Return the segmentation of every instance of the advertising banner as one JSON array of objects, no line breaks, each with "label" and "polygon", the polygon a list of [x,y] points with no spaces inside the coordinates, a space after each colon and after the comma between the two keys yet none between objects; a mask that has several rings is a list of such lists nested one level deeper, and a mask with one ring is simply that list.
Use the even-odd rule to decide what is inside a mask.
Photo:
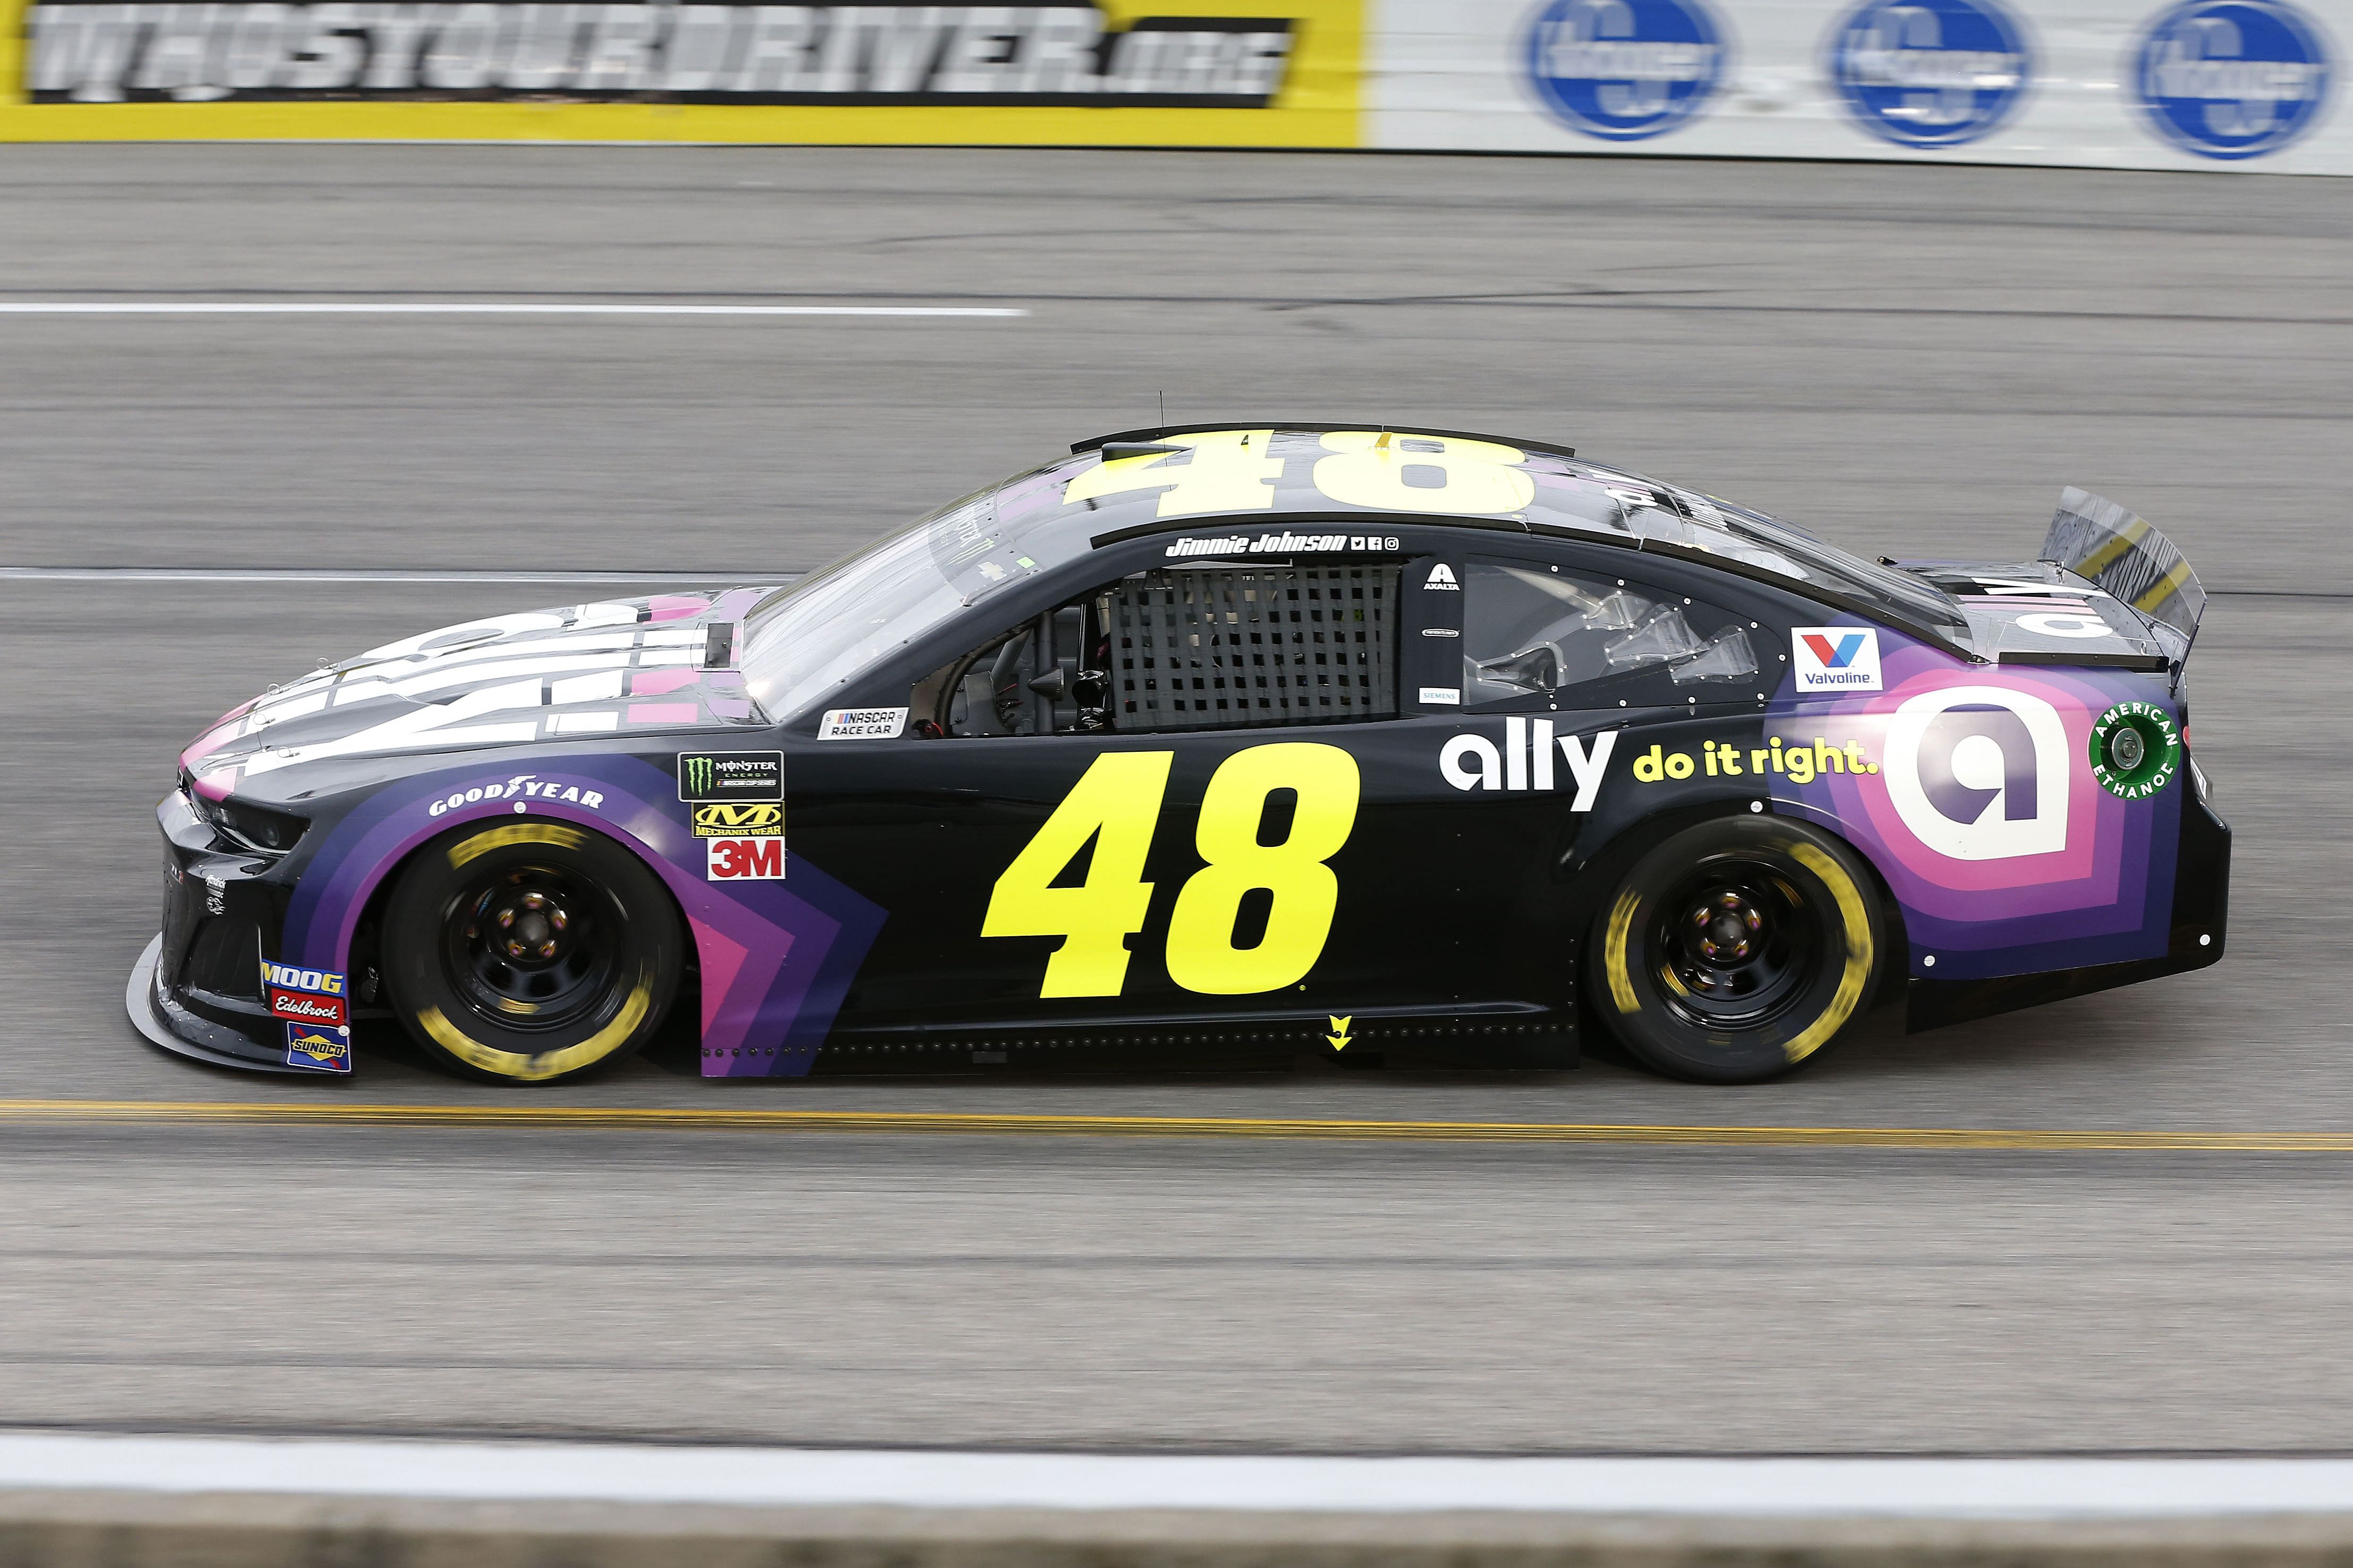
[{"label": "advertising banner", "polygon": [[2306,173],[2353,173],[2353,126],[2333,112],[2344,40],[2353,34],[2353,5],[2342,0],[1387,0],[1376,9],[1369,134],[1377,145],[1426,149],[1936,161]]},{"label": "advertising banner", "polygon": [[745,1],[455,0],[0,0],[0,139],[490,139],[891,143],[1355,146],[1361,142],[1362,0],[1063,0],[1039,5],[776,5]]},{"label": "advertising banner", "polygon": [[2353,173],[2353,121],[2335,112],[2353,0],[1053,0],[1040,5],[785,5],[719,0],[0,0],[0,140],[288,138],[1310,147],[1930,161],[2290,173]]}]

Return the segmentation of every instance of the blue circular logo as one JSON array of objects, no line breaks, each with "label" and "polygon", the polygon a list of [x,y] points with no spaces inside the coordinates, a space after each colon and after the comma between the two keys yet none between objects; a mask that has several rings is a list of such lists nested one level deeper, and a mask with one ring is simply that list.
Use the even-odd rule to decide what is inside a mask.
[{"label": "blue circular logo", "polygon": [[2148,28],[2134,61],[2134,86],[2158,133],[2190,153],[2213,159],[2236,160],[2265,155],[2288,144],[2317,122],[2327,94],[2331,68],[2320,30],[2285,0],[2190,0],[2161,15]]},{"label": "blue circular logo", "polygon": [[1531,18],[1526,37],[1526,66],[1535,91],[1549,112],[1580,132],[1612,141],[1640,140],[1672,131],[1697,115],[1720,82],[1729,56],[1721,30],[1702,0],[1551,0]]},{"label": "blue circular logo", "polygon": [[2017,108],[2031,77],[2033,62],[2023,29],[1996,0],[1869,0],[1841,21],[1831,36],[1828,71],[1854,116],[1867,130],[1894,143],[1916,147],[1957,146],[1995,131]]}]

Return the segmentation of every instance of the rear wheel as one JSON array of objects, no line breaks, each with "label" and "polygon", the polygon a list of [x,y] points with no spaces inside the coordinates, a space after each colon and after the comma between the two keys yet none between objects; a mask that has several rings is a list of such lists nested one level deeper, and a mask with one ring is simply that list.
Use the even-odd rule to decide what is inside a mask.
[{"label": "rear wheel", "polygon": [[1874,988],[1884,944],[1880,910],[1867,873],[1849,848],[1826,834],[1788,819],[1745,817],[1710,821],[1678,833],[1643,855],[1630,870],[1596,925],[1585,970],[1588,1000],[1614,1035],[1647,1064],[1676,1077],[1721,1084],[1759,1081],[1784,1072],[1827,1046],[1862,1015]]},{"label": "rear wheel", "polygon": [[659,1026],[674,994],[682,963],[682,941],[667,890],[639,859],[607,838],[568,824],[536,820],[474,825],[429,846],[405,870],[385,911],[383,969],[390,1000],[411,1034],[437,1058],[475,1075],[504,1082],[553,1083],[634,1054]]}]

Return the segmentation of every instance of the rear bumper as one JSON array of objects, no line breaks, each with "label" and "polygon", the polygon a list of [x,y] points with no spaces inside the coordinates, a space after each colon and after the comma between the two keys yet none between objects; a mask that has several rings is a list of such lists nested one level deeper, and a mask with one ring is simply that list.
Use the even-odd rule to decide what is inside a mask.
[{"label": "rear bumper", "polygon": [[2232,832],[2227,824],[2193,793],[2184,803],[2168,952],[2161,958],[1976,981],[1909,980],[1906,995],[1906,1032],[1917,1032],[2206,967],[2221,960],[2226,945]]}]

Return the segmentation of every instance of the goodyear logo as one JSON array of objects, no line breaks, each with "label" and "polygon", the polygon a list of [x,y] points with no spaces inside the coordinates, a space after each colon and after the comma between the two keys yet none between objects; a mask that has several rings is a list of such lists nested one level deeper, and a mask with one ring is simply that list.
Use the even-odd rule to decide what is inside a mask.
[{"label": "goodyear logo", "polygon": [[785,808],[778,803],[716,803],[696,805],[692,813],[694,836],[700,837],[763,837],[782,836]]}]

